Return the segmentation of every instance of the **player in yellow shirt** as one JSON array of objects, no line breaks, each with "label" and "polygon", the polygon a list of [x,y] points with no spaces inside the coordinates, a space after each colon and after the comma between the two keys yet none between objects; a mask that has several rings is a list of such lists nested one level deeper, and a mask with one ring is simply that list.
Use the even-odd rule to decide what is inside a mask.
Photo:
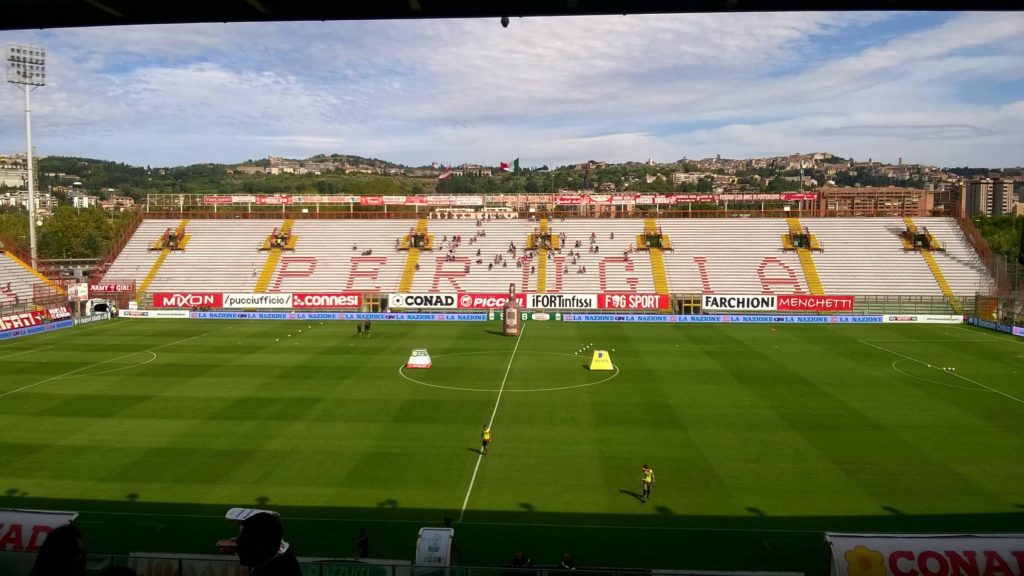
[{"label": "player in yellow shirt", "polygon": [[650,496],[651,487],[655,484],[655,475],[652,469],[644,463],[641,470],[642,472],[642,492],[641,501],[646,503]]},{"label": "player in yellow shirt", "polygon": [[491,430],[490,426],[485,424],[483,427],[481,435],[482,440],[481,451],[481,455],[488,455],[488,448],[491,441]]}]

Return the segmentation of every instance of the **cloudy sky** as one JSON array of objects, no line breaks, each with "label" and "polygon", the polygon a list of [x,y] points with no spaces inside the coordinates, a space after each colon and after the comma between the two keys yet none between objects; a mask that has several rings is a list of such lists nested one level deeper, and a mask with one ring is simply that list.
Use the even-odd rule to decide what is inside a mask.
[{"label": "cloudy sky", "polygon": [[[319,153],[357,154],[409,164],[477,162],[490,165],[520,157],[524,165],[559,165],[587,160],[664,162],[717,155],[739,158],[824,150],[860,160],[997,167],[1024,165],[1024,13],[815,13],[670,15],[515,19],[503,30],[497,19],[181,25],[0,32],[0,42],[41,43],[47,50],[47,85],[32,94],[34,144],[40,154],[85,156],[141,165],[168,166],[207,162],[231,163],[273,155],[303,158]],[[23,95],[13,85],[0,88],[0,154],[24,151]]]}]

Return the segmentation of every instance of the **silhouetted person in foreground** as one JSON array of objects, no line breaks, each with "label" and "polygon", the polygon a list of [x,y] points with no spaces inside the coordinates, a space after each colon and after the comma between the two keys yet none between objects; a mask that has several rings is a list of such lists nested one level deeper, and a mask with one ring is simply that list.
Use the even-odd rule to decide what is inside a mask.
[{"label": "silhouetted person in foreground", "polygon": [[368,537],[365,529],[360,529],[359,535],[356,541],[356,550],[355,559],[359,560],[367,558],[369,555],[369,550]]},{"label": "silhouetted person in foreground", "polygon": [[241,523],[237,539],[237,554],[240,564],[250,568],[250,576],[301,576],[302,572],[298,562],[290,549],[282,550],[283,527],[277,516],[269,513],[260,513],[249,517]]},{"label": "silhouetted person in foreground", "polygon": [[85,576],[86,551],[82,545],[80,531],[76,526],[69,524],[54,529],[49,533],[39,550],[31,572],[31,576]]}]

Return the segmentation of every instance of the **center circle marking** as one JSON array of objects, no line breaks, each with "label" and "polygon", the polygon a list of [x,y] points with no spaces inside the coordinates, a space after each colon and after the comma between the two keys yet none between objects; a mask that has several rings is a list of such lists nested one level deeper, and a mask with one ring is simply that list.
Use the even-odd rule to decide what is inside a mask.
[{"label": "center circle marking", "polygon": [[[607,382],[613,379],[619,375],[619,367],[613,363],[614,372],[606,378],[593,382],[567,386],[532,389],[517,389],[505,388],[502,392],[509,393],[548,392],[588,387]],[[433,388],[472,392],[485,392],[489,393],[498,392],[500,389],[481,389],[433,384],[414,379],[405,373],[405,364],[399,367],[398,372],[401,377],[414,383]],[[482,351],[478,352],[466,352],[436,355],[432,355],[430,359],[459,356],[503,353],[496,351]],[[561,356],[572,358],[582,358],[574,354],[546,352],[519,352],[519,354],[539,354]]]}]

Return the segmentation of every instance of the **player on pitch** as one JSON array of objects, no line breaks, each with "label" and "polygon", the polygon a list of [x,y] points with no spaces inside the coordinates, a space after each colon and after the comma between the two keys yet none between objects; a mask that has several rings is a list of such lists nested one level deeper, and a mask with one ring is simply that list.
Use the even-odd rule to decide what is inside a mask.
[{"label": "player on pitch", "polygon": [[491,441],[491,430],[490,426],[485,424],[483,427],[481,435],[481,455],[488,455],[488,448]]},{"label": "player on pitch", "polygon": [[641,469],[642,475],[642,491],[641,502],[646,503],[650,496],[651,487],[655,484],[655,475],[652,469],[648,465],[644,464]]}]

